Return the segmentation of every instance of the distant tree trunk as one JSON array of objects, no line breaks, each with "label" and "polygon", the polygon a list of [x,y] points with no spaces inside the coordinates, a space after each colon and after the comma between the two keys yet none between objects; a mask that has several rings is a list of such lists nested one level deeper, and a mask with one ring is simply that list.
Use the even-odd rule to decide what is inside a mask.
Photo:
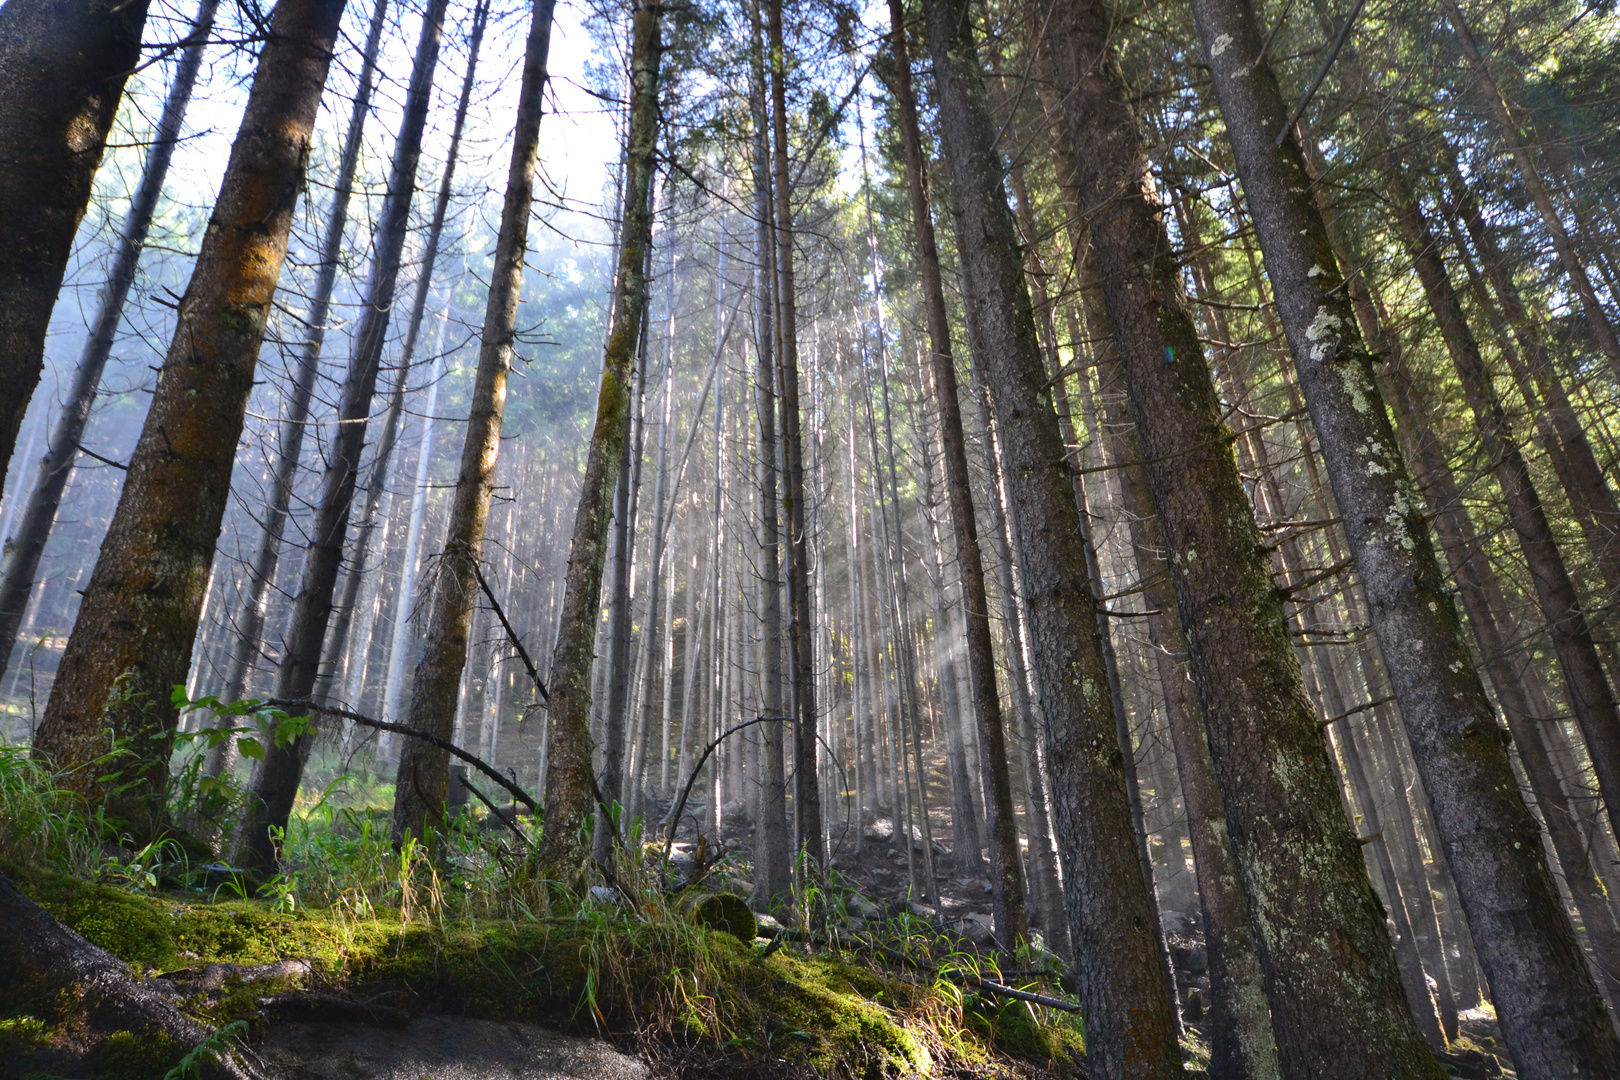
[{"label": "distant tree trunk", "polygon": [[[603,730],[602,768],[598,783],[609,806],[621,796],[625,732],[631,692],[633,631],[631,573],[635,531],[635,491],[639,484],[639,469],[632,464],[639,461],[641,420],[639,407],[631,418],[636,434],[626,438],[620,459],[615,488],[613,519],[612,582],[608,600],[607,665],[610,681],[606,691],[607,704],[601,722]],[[613,831],[599,814],[593,828],[592,857],[605,864],[611,853]],[[644,397],[645,345],[644,339],[638,348],[635,376],[638,397]]]},{"label": "distant tree trunk", "polygon": [[[1391,680],[1492,991],[1504,1036],[1522,1077],[1599,1076],[1620,1070],[1620,1046],[1580,955],[1571,925],[1538,849],[1538,829],[1518,793],[1506,748],[1462,636],[1462,627],[1436,562],[1418,496],[1408,476],[1366,353],[1298,144],[1291,132],[1277,145],[1288,114],[1271,69],[1264,64],[1252,10],[1246,0],[1193,0],[1193,8],[1275,298]],[[1348,1054],[1381,1077],[1434,1075],[1433,1063],[1391,986],[1364,997],[1360,1021],[1328,1035],[1319,1012],[1286,1019],[1273,992],[1274,1018],[1301,1037],[1279,1039],[1286,1070],[1345,1075]]]},{"label": "distant tree trunk", "polygon": [[[1529,315],[1512,275],[1510,263],[1493,235],[1476,198],[1463,180],[1454,158],[1448,160],[1452,215],[1461,222],[1474,247],[1507,322],[1519,344],[1524,361],[1544,403],[1545,415],[1537,419],[1551,429],[1552,438],[1547,440],[1548,456],[1559,476],[1611,598],[1620,596],[1620,508],[1564,385],[1563,378],[1549,348],[1543,326]],[[1537,403],[1529,398],[1526,403],[1535,411]]]},{"label": "distant tree trunk", "polygon": [[46,334],[77,230],[91,194],[94,179],[128,74],[140,65],[140,43],[150,0],[10,0],[0,11],[0,149],[0,325],[0,492],[3,488],[21,424],[42,372]]},{"label": "distant tree trunk", "polygon": [[[404,724],[448,739],[455,721],[457,686],[466,663],[472,614],[479,591],[477,580],[495,475],[523,273],[555,0],[536,0],[527,41],[514,139],[464,443],[443,547],[431,597],[423,657],[414,675],[411,703]],[[449,793],[449,754],[423,740],[409,739],[401,748],[391,832],[396,845],[408,835],[425,836],[427,828],[442,823]]]},{"label": "distant tree trunk", "polygon": [[824,872],[826,859],[817,764],[817,714],[815,694],[814,632],[810,617],[809,544],[806,521],[797,334],[797,300],[793,263],[794,233],[786,103],[786,65],[781,0],[766,0],[771,106],[777,289],[782,457],[784,475],[783,506],[787,518],[789,633],[794,730],[794,810],[798,849],[809,858],[816,874]]},{"label": "distant tree trunk", "polygon": [[[38,567],[79,449],[124,310],[177,143],[219,0],[201,0],[193,20],[147,155],[140,182],[124,220],[112,267],[102,288],[99,305],[67,395],[16,534],[5,536],[7,557],[0,583],[0,679],[4,676]],[[4,468],[0,466],[0,491],[4,484]]]},{"label": "distant tree trunk", "polygon": [[[213,213],[186,294],[180,303],[178,324],[113,518],[57,675],[33,751],[97,803],[106,797],[105,779],[117,772],[127,784],[107,808],[139,837],[152,835],[163,819],[170,741],[177,719],[170,692],[186,679],[255,367],[305,170],[312,129],[344,4],[342,0],[286,0],[277,7]],[[132,754],[114,761],[105,756],[117,745]]]},{"label": "distant tree trunk", "polygon": [[967,660],[973,691],[972,705],[985,765],[986,812],[990,845],[992,896],[995,926],[1003,942],[1010,945],[1028,933],[1005,732],[996,677],[988,605],[957,385],[957,373],[944,297],[937,243],[929,205],[902,1],[890,0],[890,36],[894,62],[894,96],[905,155],[907,191],[928,329],[935,398],[939,413],[945,479],[962,590],[962,607],[966,630]]},{"label": "distant tree trunk", "polygon": [[1512,157],[1520,177],[1552,241],[1557,258],[1578,298],[1584,315],[1594,338],[1616,378],[1620,380],[1620,338],[1605,312],[1586,267],[1552,199],[1548,186],[1537,165],[1530,145],[1526,142],[1486,58],[1479,47],[1456,0],[1443,0],[1442,9],[1446,14],[1476,82],[1476,91],[1495,120],[1498,134]]},{"label": "distant tree trunk", "polygon": [[[424,15],[389,175],[387,193],[376,225],[373,262],[333,435],[325,454],[326,467],[286,639],[286,647],[276,678],[275,697],[296,701],[309,697],[316,687],[339,574],[368,423],[380,370],[384,343],[393,308],[420,155],[448,0],[430,0]],[[308,733],[286,746],[268,745],[253,769],[250,799],[239,820],[234,841],[233,863],[253,874],[268,874],[278,858],[271,832],[284,830],[316,735]]]},{"label": "distant tree trunk", "polygon": [[433,283],[469,104],[475,81],[478,59],[489,10],[488,0],[482,0],[475,8],[470,32],[468,59],[433,214],[429,225],[394,384],[366,486],[367,498],[357,526],[355,550],[341,599],[336,606],[337,620],[330,632],[317,695],[325,700],[348,639],[360,585],[368,574],[366,562],[398,437],[398,430],[426,308]]},{"label": "distant tree trunk", "polygon": [[[249,600],[237,624],[235,645],[223,698],[233,702],[247,696],[253,672],[263,659],[262,640],[306,431],[348,219],[347,213],[374,83],[376,61],[389,0],[376,0],[372,15],[326,225],[315,288],[306,322],[308,332],[282,419],[269,503],[262,518],[259,546],[248,574]],[[210,749],[204,770],[215,778],[235,767],[237,740],[228,739]],[[222,723],[235,723],[234,718],[222,718]]]},{"label": "distant tree trunk", "polygon": [[1002,168],[965,2],[931,0],[925,5],[944,149],[956,217],[968,319],[975,328],[975,355],[987,372],[1002,445],[1024,580],[1065,871],[1069,916],[1091,1069],[1101,1077],[1171,1077],[1181,1072],[1177,1019],[1147,885],[1140,872],[1111,698],[1086,567],[1079,515],[1024,279],[1016,228],[1000,180]]},{"label": "distant tree trunk", "polygon": [[593,652],[612,495],[610,476],[622,452],[628,422],[632,365],[641,334],[647,299],[645,260],[651,241],[651,195],[657,139],[661,4],[637,0],[632,17],[630,114],[626,140],[625,192],[612,328],[605,350],[596,416],[584,466],[559,627],[549,680],[550,770],[546,787],[546,861],[552,871],[571,874],[582,852],[577,836],[592,807],[594,786],[590,716]]},{"label": "distant tree trunk", "polygon": [[1614,823],[1613,807],[1620,806],[1620,708],[1603,669],[1592,632],[1533,479],[1494,388],[1492,377],[1440,256],[1440,247],[1392,148],[1385,151],[1382,162],[1386,189],[1415,269],[1475,419],[1484,452],[1494,472],[1527,565],[1569,695],[1570,704],[1588,744],[1597,778]]}]

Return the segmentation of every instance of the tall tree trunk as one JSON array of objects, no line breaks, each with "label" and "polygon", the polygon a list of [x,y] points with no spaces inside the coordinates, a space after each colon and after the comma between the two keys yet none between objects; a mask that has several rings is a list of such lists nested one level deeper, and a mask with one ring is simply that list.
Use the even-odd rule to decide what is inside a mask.
[{"label": "tall tree trunk", "polygon": [[787,71],[782,18],[783,0],[766,0],[772,131],[772,151],[779,352],[783,482],[782,500],[788,534],[787,578],[789,609],[789,640],[794,728],[794,813],[797,844],[817,874],[823,872],[826,860],[817,764],[817,715],[815,689],[814,633],[810,615],[809,540],[806,523],[797,332],[797,302],[793,263],[794,229],[792,209],[792,181],[789,170],[786,88]]},{"label": "tall tree trunk", "polygon": [[[1215,1080],[1276,1078],[1281,1076],[1262,968],[1211,751],[1202,700],[1188,669],[1189,643],[1177,613],[1177,600],[1164,532],[1154,504],[1145,453],[1124,401],[1117,394],[1104,393],[1105,439],[1118,481],[1144,604],[1155,613],[1147,619],[1174,754],[1177,762],[1197,878],[1212,997],[1210,1023],[1211,1075]],[[1126,379],[1119,353],[1105,340],[1092,351],[1106,389],[1123,389]],[[1107,320],[1106,312],[1089,311],[1087,319]],[[1095,257],[1088,249],[1080,254],[1087,264]]]},{"label": "tall tree trunk", "polygon": [[[1278,310],[1316,431],[1390,678],[1491,988],[1502,1029],[1521,1076],[1596,1076],[1620,1070],[1620,1047],[1583,963],[1571,925],[1537,848],[1537,828],[1519,795],[1503,740],[1463,639],[1462,628],[1431,547],[1417,492],[1408,478],[1321,215],[1313,202],[1301,148],[1284,126],[1288,115],[1246,0],[1193,0],[1193,9]],[[1363,1033],[1308,1041],[1310,1053],[1295,1060],[1283,1046],[1285,1069],[1345,1074],[1347,1058],[1363,1060],[1381,1076],[1433,1075],[1434,1066],[1391,986],[1369,1004],[1382,1015],[1365,1017]]]},{"label": "tall tree trunk", "polygon": [[471,95],[474,87],[478,59],[489,10],[488,0],[481,0],[475,8],[469,38],[468,57],[434,209],[427,234],[393,386],[365,488],[366,498],[356,529],[355,547],[342,596],[335,608],[336,619],[330,631],[317,688],[319,699],[326,699],[348,641],[360,585],[369,574],[367,560],[377,526],[378,508],[386,487],[420,332],[433,282]]},{"label": "tall tree trunk", "polygon": [[1494,388],[1491,375],[1441,258],[1439,245],[1392,149],[1386,149],[1382,162],[1388,194],[1411,259],[1474,416],[1482,448],[1500,487],[1563,675],[1571,707],[1585,737],[1607,807],[1620,806],[1620,707],[1604,672],[1591,629],[1541,499]]},{"label": "tall tree trunk", "polygon": [[1093,599],[1086,576],[1079,514],[1038,342],[1015,227],[1002,185],[995,135],[965,2],[930,0],[925,6],[938,97],[942,143],[949,172],[975,358],[985,369],[1001,437],[1025,589],[1067,887],[1068,909],[1091,1067],[1101,1077],[1169,1077],[1181,1072],[1177,1019],[1147,885],[1141,874]]},{"label": "tall tree trunk", "polygon": [[[495,475],[508,378],[511,366],[530,215],[555,0],[535,0],[526,47],[512,153],[481,338],[479,358],[455,490],[431,600],[424,653],[413,680],[412,696],[405,725],[447,739],[455,721],[455,694],[466,660],[483,545]],[[408,835],[425,836],[428,828],[442,823],[449,791],[448,752],[421,739],[411,739],[403,746],[398,767],[391,833],[396,845]]]},{"label": "tall tree trunk", "polygon": [[[275,683],[276,698],[298,700],[311,696],[318,679],[359,471],[408,229],[409,216],[448,0],[430,0],[424,15],[389,175],[387,192],[375,230],[375,253],[332,440],[325,452],[326,467],[286,639],[286,645]],[[272,832],[284,831],[315,736],[309,732],[285,746],[270,744],[253,768],[250,799],[239,820],[233,843],[235,864],[254,874],[269,874],[277,858]]]},{"label": "tall tree trunk", "polygon": [[[1476,198],[1463,179],[1453,156],[1447,162],[1454,220],[1460,220],[1476,252],[1545,405],[1544,420],[1554,435],[1548,442],[1549,456],[1585,533],[1588,546],[1611,598],[1620,596],[1620,508],[1566,389],[1562,376],[1550,350],[1543,326],[1531,317],[1513,278],[1511,265],[1495,239]],[[1532,411],[1537,403],[1526,399]]]},{"label": "tall tree trunk", "polygon": [[[343,0],[286,0],[277,7],[206,235],[179,311],[178,323],[121,495],[63,658],[33,751],[98,803],[109,789],[102,781],[117,771],[126,781],[107,807],[139,836],[151,836],[163,819],[171,735],[177,722],[170,691],[186,679],[257,359],[304,176],[313,125],[344,5]],[[132,753],[115,761],[106,756],[116,745]]]},{"label": "tall tree trunk", "polygon": [[[776,388],[781,370],[775,358],[779,334],[773,215],[767,72],[758,4],[751,8],[751,65],[752,175],[754,202],[756,401],[760,510],[758,576],[760,624],[756,638],[761,715],[784,716],[779,483],[780,451],[777,425],[778,409]],[[775,722],[762,725],[761,776],[757,778],[759,806],[753,843],[754,879],[750,903],[756,910],[770,911],[787,897],[791,888],[791,840],[787,823],[782,728]]]},{"label": "tall tree trunk", "polygon": [[[247,696],[253,672],[263,659],[262,640],[303,446],[348,220],[348,210],[365,124],[370,112],[376,63],[389,0],[376,0],[371,19],[323,238],[315,289],[305,322],[308,329],[281,425],[269,502],[262,520],[259,545],[249,572],[249,599],[236,628],[236,640],[223,699],[234,702]],[[228,739],[210,749],[204,771],[216,777],[230,770],[236,762],[236,740]],[[221,723],[235,723],[234,719],[221,718]]]},{"label": "tall tree trunk", "polygon": [[1002,942],[1010,945],[1027,933],[1024,891],[1003,720],[996,677],[988,607],[957,384],[957,373],[944,297],[938,249],[929,205],[902,0],[890,0],[891,47],[894,59],[894,96],[905,155],[906,180],[912,227],[928,329],[935,398],[938,407],[943,461],[959,572],[974,717],[983,751],[994,921]]},{"label": "tall tree trunk", "polygon": [[76,233],[91,195],[94,177],[129,74],[140,65],[140,43],[150,0],[11,0],[0,11],[0,148],[0,322],[0,493],[26,410],[42,373],[46,334]]},{"label": "tall tree trunk", "polygon": [[[220,0],[201,0],[193,20],[147,155],[141,178],[122,226],[112,267],[102,288],[99,305],[73,377],[72,385],[55,425],[16,534],[6,536],[6,563],[0,582],[0,679],[4,676],[38,567],[79,449],[146,242],[197,77],[205,44]],[[0,465],[0,491],[4,485],[5,468]]]},{"label": "tall tree trunk", "polygon": [[1582,310],[1593,336],[1616,378],[1620,380],[1620,338],[1606,314],[1584,263],[1552,199],[1548,186],[1537,165],[1530,145],[1526,142],[1509,105],[1456,0],[1443,0],[1443,8],[1453,28],[1458,43],[1477,82],[1477,94],[1483,98],[1496,123],[1498,134],[1512,157],[1520,177],[1552,241],[1558,260],[1581,303]]},{"label": "tall tree trunk", "polygon": [[558,633],[549,681],[550,767],[546,795],[546,861],[553,871],[571,874],[581,854],[577,834],[592,808],[594,783],[590,726],[590,682],[612,493],[609,480],[623,449],[629,418],[631,367],[642,332],[647,296],[645,261],[651,242],[651,195],[658,130],[658,100],[661,4],[637,0],[632,17],[630,113],[626,139],[625,192],[612,328],[605,350],[596,414],[583,472]]}]

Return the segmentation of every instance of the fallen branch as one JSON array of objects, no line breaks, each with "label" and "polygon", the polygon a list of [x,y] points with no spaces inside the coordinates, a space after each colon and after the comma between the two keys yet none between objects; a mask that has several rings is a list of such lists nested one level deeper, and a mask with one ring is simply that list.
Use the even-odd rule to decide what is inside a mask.
[{"label": "fallen branch", "polygon": [[961,969],[940,967],[879,944],[835,932],[832,937],[790,928],[761,928],[761,935],[779,941],[796,941],[825,948],[835,945],[868,950],[924,972],[936,973],[946,978],[980,990],[1072,1013],[1080,1013],[1080,1006],[1070,1001],[1008,986],[1003,983],[973,975]]},{"label": "fallen branch", "polygon": [[374,719],[352,711],[331,707],[306,699],[299,700],[269,699],[262,704],[292,712],[304,710],[338,717],[368,727],[424,740],[466,762],[486,775],[536,814],[542,812],[536,800],[520,787],[490,765],[445,739],[407,726]]}]

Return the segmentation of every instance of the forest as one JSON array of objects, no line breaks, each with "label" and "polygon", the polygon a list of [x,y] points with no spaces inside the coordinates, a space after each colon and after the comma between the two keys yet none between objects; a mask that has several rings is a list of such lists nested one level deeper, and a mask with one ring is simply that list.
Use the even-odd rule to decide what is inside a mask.
[{"label": "forest", "polygon": [[376,0],[2,0],[0,38],[0,1080],[1079,1077],[1091,1080],[1615,1080],[1620,1074],[1620,450],[1620,14],[1609,0]]}]

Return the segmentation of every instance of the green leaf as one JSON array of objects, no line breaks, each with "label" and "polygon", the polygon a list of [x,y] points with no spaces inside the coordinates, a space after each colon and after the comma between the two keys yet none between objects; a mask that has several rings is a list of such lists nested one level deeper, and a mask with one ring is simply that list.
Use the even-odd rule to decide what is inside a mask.
[{"label": "green leaf", "polygon": [[264,747],[257,739],[246,737],[239,740],[238,747],[243,757],[262,761],[265,755]]}]

